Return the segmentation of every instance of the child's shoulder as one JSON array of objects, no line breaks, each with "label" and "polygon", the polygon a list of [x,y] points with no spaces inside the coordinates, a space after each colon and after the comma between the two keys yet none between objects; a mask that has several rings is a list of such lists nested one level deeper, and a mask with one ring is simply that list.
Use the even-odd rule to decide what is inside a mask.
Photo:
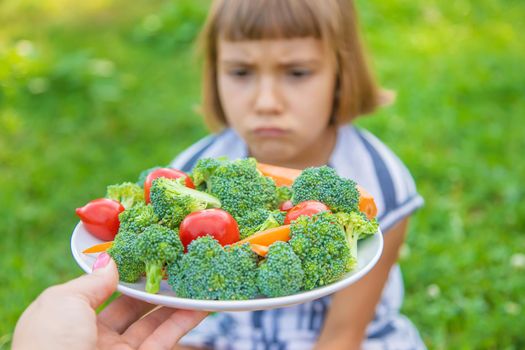
[{"label": "child's shoulder", "polygon": [[245,144],[235,131],[230,128],[226,128],[219,133],[206,136],[195,143],[179,154],[169,165],[173,167],[184,171],[189,172],[200,158],[214,158],[223,156],[227,156],[232,159],[245,157],[248,152]]},{"label": "child's shoulder", "polygon": [[380,222],[384,231],[401,218],[411,213],[423,204],[423,200],[417,191],[414,179],[404,162],[383,142],[368,130],[350,125],[346,125],[339,128],[337,144],[331,159],[331,165],[337,170],[340,175],[353,179],[369,191],[377,201]]},{"label": "child's shoulder", "polygon": [[[336,146],[332,156],[331,161],[336,167],[340,164],[344,174],[352,167],[354,171],[359,168],[366,172],[373,172],[379,175],[399,177],[404,177],[408,179],[412,179],[411,175],[403,161],[395,154],[395,152],[371,132],[363,128],[347,124],[339,128],[338,133]],[[345,164],[348,169],[343,169]]]}]

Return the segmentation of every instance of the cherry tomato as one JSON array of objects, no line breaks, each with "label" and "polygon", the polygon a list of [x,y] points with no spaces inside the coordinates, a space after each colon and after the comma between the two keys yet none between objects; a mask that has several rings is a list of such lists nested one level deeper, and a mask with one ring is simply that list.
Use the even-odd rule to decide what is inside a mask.
[{"label": "cherry tomato", "polygon": [[299,203],[295,206],[289,210],[285,217],[284,224],[289,224],[295,220],[302,215],[311,216],[318,213],[325,211],[330,211],[328,207],[324,203],[317,201],[313,200],[310,200]]},{"label": "cherry tomato", "polygon": [[180,238],[186,252],[186,250],[188,245],[195,239],[203,236],[210,235],[218,241],[223,246],[231,244],[240,240],[240,235],[238,226],[236,220],[227,212],[221,209],[206,209],[204,210],[194,212],[185,217],[181,223],[179,232]]},{"label": "cherry tomato", "polygon": [[84,206],[76,209],[76,213],[79,217],[84,225],[87,231],[96,237],[102,240],[109,241],[113,240],[118,231],[120,223],[118,216],[125,208],[120,202],[105,198],[100,198],[91,201]]},{"label": "cherry tomato", "polygon": [[150,203],[150,190],[152,183],[156,178],[163,177],[172,179],[176,179],[181,177],[185,177],[185,183],[186,187],[190,188],[195,189],[195,186],[189,176],[184,172],[177,169],[171,168],[159,168],[148,174],[144,183],[144,191],[145,199],[146,203]]},{"label": "cherry tomato", "polygon": [[291,200],[288,200],[280,204],[279,209],[281,211],[288,211],[293,208],[293,204]]}]

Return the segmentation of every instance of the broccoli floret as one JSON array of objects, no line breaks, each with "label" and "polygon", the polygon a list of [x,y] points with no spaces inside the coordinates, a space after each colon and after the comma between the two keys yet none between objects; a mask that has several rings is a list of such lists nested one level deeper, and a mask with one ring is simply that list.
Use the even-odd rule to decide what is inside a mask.
[{"label": "broccoli floret", "polygon": [[277,227],[282,225],[282,221],[278,220],[280,219],[279,212],[273,212],[267,209],[258,208],[249,212],[242,217],[236,218],[239,228],[240,234],[240,238],[243,239],[252,235],[257,232],[272,228]]},{"label": "broccoli floret", "polygon": [[343,178],[337,175],[335,170],[327,166],[317,167],[306,168],[295,180],[292,186],[292,201],[294,205],[307,200],[317,200],[327,205],[332,212],[347,212],[358,211],[359,199],[359,194],[356,183],[352,180]]},{"label": "broccoli floret", "polygon": [[144,198],[144,190],[138,185],[134,183],[129,182],[125,182],[121,184],[111,185],[107,187],[106,197],[118,201],[123,205],[125,209],[129,209],[135,205],[145,203]]},{"label": "broccoli floret", "polygon": [[301,265],[301,261],[293,251],[292,247],[288,243],[279,241],[274,243],[269,247],[269,251],[266,259],[261,262],[258,273],[258,285],[261,292],[265,295],[271,297],[283,296],[293,294],[299,291],[303,287],[304,272]]},{"label": "broccoli floret", "polygon": [[272,214],[273,218],[279,223],[279,227],[280,226],[284,225],[284,222],[287,212],[282,211],[278,210],[276,210],[272,212]]},{"label": "broccoli floret", "polygon": [[167,265],[168,282],[178,297],[206,299],[214,299],[215,295],[213,294],[214,290],[219,289],[222,285],[217,286],[214,284],[220,284],[222,280],[212,280],[216,273],[212,270],[216,268],[215,261],[221,260],[223,253],[223,247],[214,239],[210,236],[205,236],[196,239],[189,244],[187,253],[183,255],[182,259],[179,262]]},{"label": "broccoli floret", "polygon": [[186,187],[183,183],[184,179],[169,179],[161,177],[153,180],[151,188],[150,197],[154,212],[159,218],[161,223],[166,226],[173,229],[177,228],[185,217],[192,212],[208,208],[220,208],[221,204],[219,200],[212,195]]},{"label": "broccoli floret", "polygon": [[163,269],[165,265],[176,261],[183,255],[183,247],[177,232],[158,224],[154,224],[145,229],[144,232],[137,237],[135,249],[137,257],[145,264],[146,278],[146,283],[145,290],[150,293],[155,293],[160,289],[160,285],[163,275]]},{"label": "broccoli floret", "polygon": [[223,208],[235,217],[242,217],[255,208],[276,209],[278,202],[275,182],[271,179],[262,175],[256,168],[256,160],[253,158],[248,158],[227,162],[223,162],[213,173],[209,178],[207,182],[207,191],[220,199]]},{"label": "broccoli floret", "polygon": [[203,158],[198,160],[198,161],[192,170],[191,175],[194,185],[197,186],[205,185],[209,180],[210,176],[214,173],[216,169],[227,162],[229,160],[225,157],[221,157],[217,158]]},{"label": "broccoli floret", "polygon": [[145,265],[138,257],[135,250],[136,241],[138,237],[138,233],[128,230],[124,230],[120,228],[118,233],[115,238],[112,247],[107,252],[113,259],[117,266],[119,274],[119,279],[122,281],[132,283],[137,281],[145,271]]},{"label": "broccoli floret", "polygon": [[243,300],[252,298],[258,294],[257,281],[257,255],[250,249],[248,244],[237,246],[228,246],[223,248],[212,236],[204,236],[192,241],[188,247],[188,251],[179,262],[168,266],[168,282],[179,297],[212,300]]},{"label": "broccoli floret", "polygon": [[224,251],[226,256],[224,267],[225,273],[224,273],[227,278],[227,288],[223,291],[224,295],[221,299],[249,299],[255,297],[259,292],[257,284],[257,266],[258,258],[257,254],[253,252],[248,244],[241,245],[233,245],[224,247]]},{"label": "broccoli floret", "polygon": [[142,233],[145,228],[153,224],[158,223],[159,220],[157,216],[154,212],[152,206],[148,204],[148,205],[141,204],[133,207],[124,211],[119,214],[119,221],[120,223],[119,230],[125,230],[134,232],[138,234]]},{"label": "broccoli floret", "polygon": [[143,188],[146,179],[149,174],[154,171],[161,168],[163,168],[166,166],[155,166],[148,169],[144,170],[140,173],[137,181],[136,184]]},{"label": "broccoli floret", "polygon": [[353,212],[349,213],[336,213],[335,215],[339,223],[343,226],[346,233],[346,238],[351,250],[351,255],[357,259],[357,244],[358,240],[365,238],[376,233],[378,229],[378,224],[376,219],[369,220],[364,213],[358,212]]},{"label": "broccoli floret", "polygon": [[276,188],[276,193],[278,200],[279,203],[282,203],[292,198],[292,191],[291,187],[284,186],[280,186]]},{"label": "broccoli floret", "polygon": [[340,278],[354,267],[356,262],[355,257],[351,255],[351,251],[346,239],[345,231],[333,214],[326,212],[321,212],[310,217],[306,216],[301,216],[291,224],[291,238],[289,243],[292,247],[294,252],[301,260],[303,269],[305,274],[304,281],[304,288],[308,290],[334,282]]}]

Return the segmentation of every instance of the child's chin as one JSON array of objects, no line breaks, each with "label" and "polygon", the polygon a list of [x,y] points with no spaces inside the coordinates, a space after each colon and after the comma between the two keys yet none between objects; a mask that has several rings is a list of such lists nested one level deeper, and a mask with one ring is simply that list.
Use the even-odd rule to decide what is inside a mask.
[{"label": "child's chin", "polygon": [[281,163],[286,161],[290,158],[291,154],[288,146],[282,142],[268,141],[267,142],[261,143],[253,148],[253,156],[259,160],[263,162],[270,163],[274,163],[276,162]]}]

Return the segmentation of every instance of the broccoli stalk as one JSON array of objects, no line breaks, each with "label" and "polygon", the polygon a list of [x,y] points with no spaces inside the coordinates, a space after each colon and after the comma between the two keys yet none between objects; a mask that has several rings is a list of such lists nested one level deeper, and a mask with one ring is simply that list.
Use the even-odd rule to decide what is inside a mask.
[{"label": "broccoli stalk", "polygon": [[283,224],[283,220],[280,220],[280,213],[269,211],[271,210],[259,208],[249,212],[242,217],[236,219],[240,229],[240,238],[243,239],[248,237],[252,235],[257,232],[280,226]]},{"label": "broccoli stalk", "polygon": [[154,180],[152,184],[150,197],[154,212],[159,218],[161,223],[169,228],[176,229],[185,217],[192,212],[209,208],[221,208],[221,202],[215,197],[207,193],[186,187],[183,182],[184,178],[174,179],[169,179],[161,177]]},{"label": "broccoli stalk", "polygon": [[166,264],[174,263],[183,255],[183,247],[180,241],[178,233],[160,225],[154,224],[145,229],[143,233],[138,236],[135,248],[138,258],[145,264],[146,278],[146,284],[145,288],[148,293],[154,293],[158,292],[163,275],[163,269]]},{"label": "broccoli stalk", "polygon": [[129,182],[125,182],[121,184],[111,185],[107,187],[106,197],[118,201],[123,205],[126,210],[138,204],[144,204],[144,192],[142,188],[138,185],[134,183]]},{"label": "broccoli stalk", "polygon": [[360,212],[352,212],[350,213],[336,213],[335,215],[338,221],[344,228],[346,234],[346,238],[351,251],[351,255],[357,260],[357,244],[358,240],[365,238],[376,233],[378,229],[378,224],[376,220],[369,220],[366,215]]}]

